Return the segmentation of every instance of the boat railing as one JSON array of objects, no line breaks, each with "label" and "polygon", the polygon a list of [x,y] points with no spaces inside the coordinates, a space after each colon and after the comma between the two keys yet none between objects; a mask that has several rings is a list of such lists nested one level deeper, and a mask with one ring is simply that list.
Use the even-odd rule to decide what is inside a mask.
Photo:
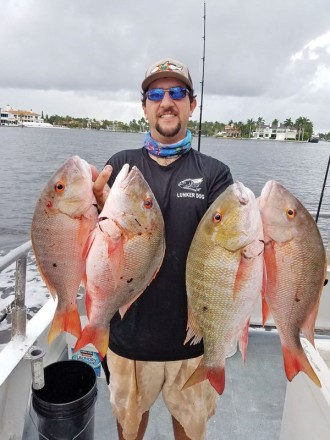
[{"label": "boat railing", "polygon": [[27,317],[25,301],[27,260],[27,255],[32,246],[31,241],[29,241],[11,251],[0,259],[0,272],[2,271],[16,261],[15,297],[14,301],[6,308],[7,310],[3,312],[6,315],[9,311],[12,316],[11,336],[14,340],[16,337],[25,338],[26,334],[26,325]]}]

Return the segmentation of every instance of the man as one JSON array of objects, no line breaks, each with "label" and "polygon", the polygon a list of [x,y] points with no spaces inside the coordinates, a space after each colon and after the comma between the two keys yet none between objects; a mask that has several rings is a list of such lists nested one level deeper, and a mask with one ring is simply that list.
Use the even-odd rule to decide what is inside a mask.
[{"label": "man", "polygon": [[150,285],[129,309],[122,321],[118,313],[112,319],[110,327],[110,342],[107,360],[110,372],[110,382],[109,386],[113,410],[117,419],[119,439],[131,440],[142,439],[148,423],[149,410],[161,392],[172,417],[175,440],[199,440],[204,439],[207,419],[214,414],[217,395],[207,380],[182,391],[182,386],[199,364],[203,350],[202,342],[195,345],[185,344],[187,317],[187,300],[185,286],[185,267],[188,250],[198,223],[209,206],[233,181],[229,168],[218,160],[197,152],[191,148],[191,133],[187,130],[188,122],[196,106],[192,81],[187,67],[181,62],[167,58],[153,64],[147,71],[142,84],[142,108],[150,126],[143,148],[119,152],[111,158],[95,182],[95,194],[101,206],[107,193],[106,183],[108,179],[110,187],[125,162],[138,167],[151,187],[163,213],[165,225],[166,252],[160,271]]}]

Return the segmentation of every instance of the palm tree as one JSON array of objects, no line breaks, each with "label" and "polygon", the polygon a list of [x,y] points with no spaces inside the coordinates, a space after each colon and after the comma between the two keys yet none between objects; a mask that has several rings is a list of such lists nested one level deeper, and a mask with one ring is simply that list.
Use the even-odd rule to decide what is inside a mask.
[{"label": "palm tree", "polygon": [[297,128],[298,132],[298,140],[304,140],[306,130],[311,133],[308,137],[310,137],[312,133],[312,128],[313,125],[309,119],[305,117],[298,117],[295,123],[295,127]]},{"label": "palm tree", "polygon": [[312,136],[313,132],[313,123],[307,118],[302,118],[304,119],[304,123],[303,127],[304,133],[308,134],[307,135],[307,139],[308,139]]},{"label": "palm tree", "polygon": [[302,136],[302,140],[304,140],[304,135],[306,130],[308,134],[308,138],[310,138],[312,136],[313,130],[313,125],[311,121],[307,118],[306,117],[302,117],[302,131],[303,129]]},{"label": "palm tree", "polygon": [[240,121],[235,124],[235,125],[238,130],[240,133],[240,137],[242,138],[244,126],[244,123],[241,121]]},{"label": "palm tree", "polygon": [[254,122],[253,118],[247,120],[247,124],[249,127],[249,138],[251,138],[251,132],[253,128],[254,130],[255,126],[255,120]]},{"label": "palm tree", "polygon": [[287,118],[284,122],[285,127],[288,128],[292,128],[294,124],[293,123],[291,118]]},{"label": "palm tree", "polygon": [[296,128],[298,131],[298,139],[296,140],[300,141],[301,140],[300,137],[302,133],[303,125],[303,117],[300,117],[296,119],[295,124],[294,124]]},{"label": "palm tree", "polygon": [[258,139],[260,136],[260,129],[262,125],[263,125],[265,121],[264,121],[263,117],[258,117],[257,121],[258,133]]}]

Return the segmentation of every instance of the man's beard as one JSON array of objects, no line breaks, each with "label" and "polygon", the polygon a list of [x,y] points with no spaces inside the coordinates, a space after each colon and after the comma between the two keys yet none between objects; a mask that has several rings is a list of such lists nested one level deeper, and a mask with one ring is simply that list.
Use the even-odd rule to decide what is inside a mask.
[{"label": "man's beard", "polygon": [[177,135],[180,132],[181,128],[181,124],[182,123],[178,122],[177,126],[171,129],[164,130],[159,123],[158,121],[155,126],[155,127],[159,134],[160,134],[165,137],[173,137]]}]

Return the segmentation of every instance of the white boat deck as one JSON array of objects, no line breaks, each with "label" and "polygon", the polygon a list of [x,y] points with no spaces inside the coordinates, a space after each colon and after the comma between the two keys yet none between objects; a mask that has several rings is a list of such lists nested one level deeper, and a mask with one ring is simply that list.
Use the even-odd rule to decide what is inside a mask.
[{"label": "white boat deck", "polygon": [[[205,440],[330,440],[330,321],[329,317],[330,303],[330,282],[323,291],[316,328],[322,329],[326,335],[316,335],[317,352],[305,339],[303,343],[307,355],[322,383],[322,389],[317,388],[305,374],[301,373],[289,384],[284,373],[282,354],[279,337],[277,331],[254,327],[250,329],[246,365],[244,366],[239,352],[226,360],[226,385],[223,395],[218,397],[218,408],[215,416],[209,422]],[[66,337],[63,333],[50,348],[47,343],[48,330],[57,304],[50,299],[28,323],[25,338],[10,341],[0,353],[0,440],[34,440],[38,438],[37,430],[33,422],[37,417],[33,412],[29,414],[27,402],[31,387],[31,368],[28,361],[23,358],[31,345],[37,345],[46,351],[44,366],[67,357]],[[116,424],[111,411],[108,388],[105,379],[99,378],[98,383],[98,397],[95,407],[95,431],[94,440],[117,439]],[[152,408],[145,440],[165,440],[173,438],[170,416],[160,396]],[[261,320],[259,303],[251,320],[253,326],[258,326]],[[330,265],[327,272],[330,279]],[[82,305],[80,313],[85,314]]]},{"label": "white boat deck", "polygon": [[[206,440],[279,440],[287,381],[284,372],[280,343],[277,331],[266,331],[262,329],[250,329],[247,363],[244,367],[240,351],[226,361],[226,386],[223,395],[218,397],[218,408],[215,416],[209,421]],[[98,378],[98,398],[95,408],[95,440],[107,440],[116,438],[116,423],[111,411],[108,388],[105,379]],[[173,438],[170,416],[160,396],[151,410],[148,429],[145,435],[145,440],[167,440]],[[37,438],[37,431],[28,413],[26,419],[23,440],[33,440]],[[37,417],[32,413],[32,418]]]}]

